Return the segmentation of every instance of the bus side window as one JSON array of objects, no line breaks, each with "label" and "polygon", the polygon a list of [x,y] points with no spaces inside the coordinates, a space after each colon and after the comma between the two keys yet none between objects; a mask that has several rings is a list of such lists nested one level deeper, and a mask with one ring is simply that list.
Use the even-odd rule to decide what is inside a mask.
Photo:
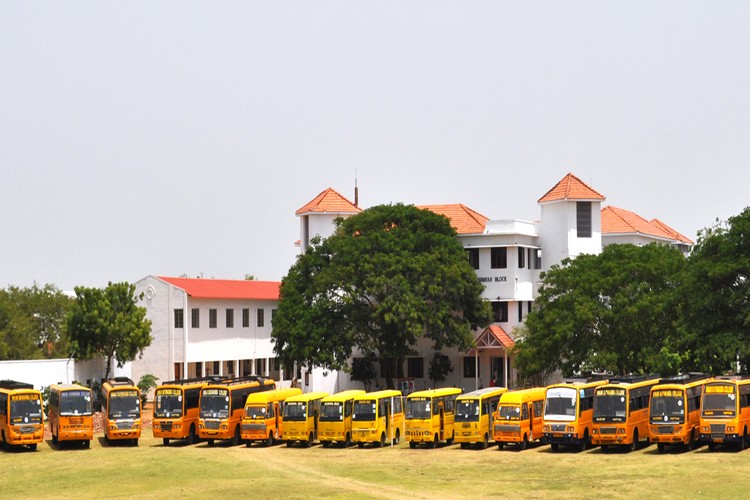
[{"label": "bus side window", "polygon": [[6,415],[7,407],[7,394],[0,394],[0,415]]},{"label": "bus side window", "polygon": [[529,403],[524,403],[522,406],[522,414],[521,419],[525,421],[529,419]]},{"label": "bus side window", "polygon": [[274,416],[274,407],[273,403],[268,403],[267,406],[267,413],[266,418],[273,418]]},{"label": "bus side window", "polygon": [[347,417],[351,416],[352,412],[353,402],[353,400],[349,400],[351,401],[346,401],[344,405],[344,416]]}]

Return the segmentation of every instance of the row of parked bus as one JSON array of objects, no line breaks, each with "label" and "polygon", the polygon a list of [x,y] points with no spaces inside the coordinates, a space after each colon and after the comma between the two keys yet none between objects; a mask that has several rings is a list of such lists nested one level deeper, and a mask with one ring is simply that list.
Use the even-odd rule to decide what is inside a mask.
[{"label": "row of parked bus", "polygon": [[[459,443],[462,448],[515,445],[524,450],[532,440],[549,444],[554,452],[562,445],[585,449],[592,445],[636,448],[642,442],[656,443],[660,453],[669,445],[693,445],[704,441],[712,450],[721,442],[745,449],[750,425],[750,379],[739,377],[707,377],[700,373],[666,378],[650,377],[626,377],[595,380],[573,380],[547,387],[509,391],[499,386],[464,393],[456,387],[413,392],[404,399],[398,390],[370,392],[350,390],[331,395],[323,392],[304,393],[296,388],[277,389],[273,380],[258,377],[228,378],[213,377],[169,382],[155,388],[152,432],[165,446],[177,439],[193,443],[204,439],[210,447],[218,440],[268,446],[278,442],[308,447],[319,441],[324,447],[372,444],[382,446],[406,440],[411,447]],[[3,447],[24,445],[34,450],[44,437],[44,415],[41,393],[28,384],[3,379],[0,383],[0,431]],[[52,384],[48,401],[48,423],[54,445],[78,440],[87,448],[93,437],[94,392],[77,384]],[[104,440],[125,440],[137,446],[142,430],[141,393],[129,378],[116,378],[102,382],[102,404]]]}]

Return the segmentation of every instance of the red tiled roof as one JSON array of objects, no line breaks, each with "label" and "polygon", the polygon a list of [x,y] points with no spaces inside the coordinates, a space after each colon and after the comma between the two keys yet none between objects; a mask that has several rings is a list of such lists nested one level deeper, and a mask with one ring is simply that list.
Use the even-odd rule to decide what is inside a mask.
[{"label": "red tiled roof", "polygon": [[159,277],[157,278],[183,290],[190,296],[196,298],[262,300],[279,300],[280,282],[245,280],[231,280],[188,278]]},{"label": "red tiled roof", "polygon": [[331,188],[327,188],[313,199],[294,213],[298,215],[311,212],[322,213],[358,213],[362,210],[337,192]]},{"label": "red tiled roof", "polygon": [[513,347],[515,343],[511,337],[498,325],[494,324],[486,328],[482,332],[475,340],[475,347],[468,350],[465,354],[474,355],[479,351],[490,349],[497,349],[502,348],[507,350]]},{"label": "red tiled roof", "polygon": [[608,206],[601,210],[601,220],[602,234],[616,234],[639,233],[665,239],[672,240],[677,239],[674,235],[661,227],[630,211],[612,206]]},{"label": "red tiled roof", "polygon": [[563,179],[538,200],[538,203],[542,203],[554,201],[567,200],[603,200],[606,198],[571,173],[568,173]]},{"label": "red tiled roof", "polygon": [[670,234],[674,239],[682,242],[688,244],[692,245],[694,242],[669,226],[662,221],[658,219],[652,219],[650,222],[664,231]]},{"label": "red tiled roof", "polygon": [[458,234],[478,234],[483,233],[487,222],[489,218],[481,214],[462,204],[448,204],[444,205],[430,205],[418,206],[417,208],[429,210],[435,213],[448,217]]},{"label": "red tiled roof", "polygon": [[494,335],[496,339],[500,342],[507,348],[513,347],[515,343],[511,337],[505,332],[503,328],[498,325],[493,324],[488,327],[489,331]]}]

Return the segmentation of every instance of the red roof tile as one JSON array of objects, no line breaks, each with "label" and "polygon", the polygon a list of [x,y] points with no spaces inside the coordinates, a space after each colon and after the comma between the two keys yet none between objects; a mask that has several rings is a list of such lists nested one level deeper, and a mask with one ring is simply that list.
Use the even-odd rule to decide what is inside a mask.
[{"label": "red roof tile", "polygon": [[617,234],[638,233],[665,239],[671,240],[675,239],[674,236],[657,225],[653,224],[644,218],[633,212],[612,206],[608,206],[601,210],[601,220],[602,234]]},{"label": "red roof tile", "polygon": [[603,200],[606,198],[571,173],[568,173],[563,179],[538,200],[538,203],[542,203],[554,201],[567,200]]},{"label": "red roof tile", "polygon": [[279,291],[281,283],[277,282],[248,280],[230,280],[187,278],[159,277],[157,278],[184,290],[189,296],[197,298],[260,300],[279,300]]},{"label": "red roof tile", "polygon": [[672,235],[673,238],[684,243],[692,245],[694,242],[669,226],[662,221],[658,219],[652,219],[650,222],[664,231]]},{"label": "red roof tile", "polygon": [[448,217],[458,234],[479,234],[484,232],[486,224],[489,218],[481,214],[462,204],[448,204],[444,205],[430,205],[418,206],[417,208],[429,210],[435,213]]},{"label": "red roof tile", "polygon": [[511,337],[505,332],[503,328],[498,325],[492,324],[488,328],[498,341],[500,342],[507,348],[513,347],[515,343]]},{"label": "red roof tile", "polygon": [[296,211],[296,215],[313,212],[318,213],[358,213],[362,210],[330,187],[315,197],[314,199]]}]

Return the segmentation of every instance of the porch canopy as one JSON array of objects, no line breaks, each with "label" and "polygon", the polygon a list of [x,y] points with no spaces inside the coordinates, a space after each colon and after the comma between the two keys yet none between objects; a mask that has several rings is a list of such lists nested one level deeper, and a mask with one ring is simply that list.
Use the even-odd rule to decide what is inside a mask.
[{"label": "porch canopy", "polygon": [[[508,352],[515,344],[512,338],[499,325],[493,324],[488,327],[479,334],[475,341],[475,347],[468,350],[466,354],[475,356],[475,384],[478,389],[479,385],[478,368],[480,350],[489,352],[502,350],[504,367],[507,367]],[[508,387],[508,370],[503,368],[503,387]]]}]

